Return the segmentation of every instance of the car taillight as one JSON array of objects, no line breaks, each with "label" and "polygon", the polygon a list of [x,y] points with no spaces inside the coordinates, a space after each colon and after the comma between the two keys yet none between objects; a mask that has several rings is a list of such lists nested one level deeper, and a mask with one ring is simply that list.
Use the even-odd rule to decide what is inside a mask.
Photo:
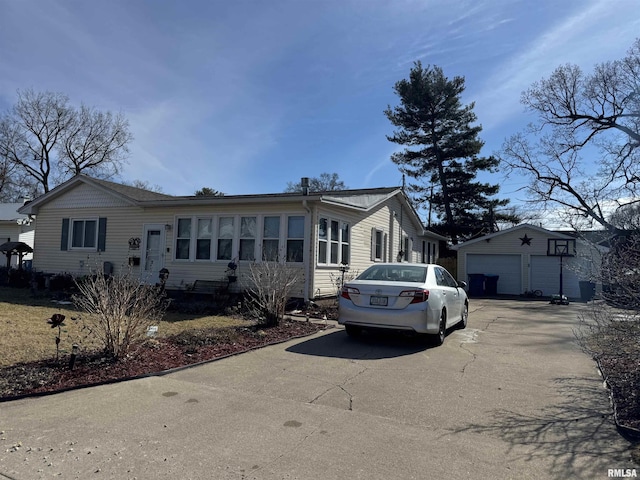
[{"label": "car taillight", "polygon": [[358,294],[360,293],[358,289],[353,287],[343,286],[341,290],[341,296],[346,299],[351,299],[349,294]]},{"label": "car taillight", "polygon": [[429,291],[425,289],[421,290],[406,290],[401,292],[399,296],[402,297],[413,297],[410,303],[419,303],[427,301],[429,296]]}]

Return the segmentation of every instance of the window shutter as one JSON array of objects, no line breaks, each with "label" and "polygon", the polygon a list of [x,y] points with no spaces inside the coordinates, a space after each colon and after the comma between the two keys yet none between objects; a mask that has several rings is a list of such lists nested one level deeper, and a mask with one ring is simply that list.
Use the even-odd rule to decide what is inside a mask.
[{"label": "window shutter", "polygon": [[375,261],[375,244],[376,238],[375,240],[376,234],[376,228],[372,228],[371,231],[371,243],[370,247],[371,249],[370,253],[371,261]]},{"label": "window shutter", "polygon": [[106,229],[107,217],[100,217],[98,224],[98,251],[105,251],[106,243]]},{"label": "window shutter", "polygon": [[61,238],[61,242],[60,249],[64,251],[68,250],[68,246],[69,226],[69,218],[63,218],[62,221]]}]

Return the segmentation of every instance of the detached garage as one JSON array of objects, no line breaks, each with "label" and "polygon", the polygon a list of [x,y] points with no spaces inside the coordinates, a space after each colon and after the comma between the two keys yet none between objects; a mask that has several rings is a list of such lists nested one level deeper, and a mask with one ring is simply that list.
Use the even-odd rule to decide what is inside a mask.
[{"label": "detached garage", "polygon": [[567,248],[562,257],[562,291],[568,298],[581,298],[580,281],[591,281],[600,262],[600,253],[592,247],[577,240],[575,236],[564,233],[555,232],[529,224],[525,224],[475,239],[453,247],[458,253],[458,279],[468,281],[471,296],[478,295],[478,281],[484,279],[480,294],[519,295],[527,291],[540,290],[545,298],[560,292],[560,256],[552,255],[558,248],[556,244]]}]

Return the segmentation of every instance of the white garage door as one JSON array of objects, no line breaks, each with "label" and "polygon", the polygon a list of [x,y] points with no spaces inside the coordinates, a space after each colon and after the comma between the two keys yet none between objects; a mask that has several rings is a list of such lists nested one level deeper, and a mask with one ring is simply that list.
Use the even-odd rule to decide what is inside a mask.
[{"label": "white garage door", "polygon": [[473,274],[498,275],[497,294],[522,294],[521,281],[521,255],[497,255],[469,254],[467,257],[467,274]]},{"label": "white garage door", "polygon": [[[558,294],[560,290],[560,258],[547,256],[532,256],[531,257],[530,282],[532,290],[541,290],[544,296],[550,296],[554,294]],[[580,298],[580,293],[578,277],[572,266],[575,260],[571,258],[563,258],[563,294],[570,298]]]}]

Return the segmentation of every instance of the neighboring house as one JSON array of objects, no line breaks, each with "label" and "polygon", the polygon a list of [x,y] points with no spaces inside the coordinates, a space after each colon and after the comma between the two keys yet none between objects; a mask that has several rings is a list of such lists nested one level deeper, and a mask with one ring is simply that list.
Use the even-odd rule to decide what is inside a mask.
[{"label": "neighboring house", "polygon": [[381,188],[324,192],[220,196],[171,196],[78,175],[20,209],[21,213],[37,216],[38,230],[35,240],[34,268],[45,273],[87,274],[106,262],[107,268],[121,269],[130,266],[145,282],[156,283],[161,268],[169,269],[167,288],[183,289],[197,280],[224,280],[229,262],[237,263],[238,286],[246,286],[249,265],[255,261],[278,259],[300,269],[304,279],[294,296],[307,299],[336,295],[336,280],[341,277],[340,264],[348,264],[350,276],[377,261],[396,261],[400,252],[406,252],[402,260],[410,262],[436,262],[440,244],[446,238],[424,229],[417,214],[401,188]]},{"label": "neighboring house", "polygon": [[[6,242],[23,242],[33,248],[34,246],[35,223],[29,215],[17,212],[19,208],[23,207],[24,203],[0,203],[0,245]],[[11,267],[17,267],[19,259],[18,255],[11,258]],[[23,260],[32,260],[32,254],[25,254]],[[0,265],[5,266],[4,259],[0,261]]]},{"label": "neighboring house", "polygon": [[575,256],[562,257],[563,294],[570,298],[577,298],[581,296],[580,281],[592,281],[599,267],[603,250],[594,247],[576,238],[575,233],[551,231],[534,225],[524,224],[512,228],[474,239],[452,247],[458,254],[458,278],[472,282],[470,275],[479,274],[498,276],[497,287],[497,294],[507,294],[518,295],[528,291],[541,290],[544,296],[558,294],[560,290],[560,257],[548,255],[549,240],[559,240],[559,244],[571,244],[575,241]]}]

